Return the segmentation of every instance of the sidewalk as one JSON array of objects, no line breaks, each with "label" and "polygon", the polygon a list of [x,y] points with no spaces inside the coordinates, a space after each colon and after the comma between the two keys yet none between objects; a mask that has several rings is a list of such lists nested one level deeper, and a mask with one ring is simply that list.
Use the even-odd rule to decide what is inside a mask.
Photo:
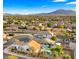
[{"label": "sidewalk", "polygon": [[9,52],[8,50],[13,44],[9,46],[5,49],[4,50],[3,52],[7,54],[13,55],[19,57],[29,59],[36,59],[38,58],[33,58],[26,56],[20,54]]}]

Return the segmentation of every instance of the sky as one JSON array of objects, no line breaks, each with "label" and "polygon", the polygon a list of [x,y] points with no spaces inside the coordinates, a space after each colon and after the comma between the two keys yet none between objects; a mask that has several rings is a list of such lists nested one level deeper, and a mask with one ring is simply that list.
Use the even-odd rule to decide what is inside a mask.
[{"label": "sky", "polygon": [[17,14],[31,14],[42,13],[46,13],[54,11],[60,9],[73,10],[77,9],[76,8],[76,1],[74,0],[3,0],[3,7],[4,13],[8,13]]}]

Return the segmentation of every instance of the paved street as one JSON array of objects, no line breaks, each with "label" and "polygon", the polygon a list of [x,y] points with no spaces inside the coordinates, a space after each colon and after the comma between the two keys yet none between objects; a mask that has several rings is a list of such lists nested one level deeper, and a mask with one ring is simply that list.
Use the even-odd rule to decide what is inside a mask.
[{"label": "paved street", "polygon": [[34,30],[36,31],[32,30],[25,30],[23,31],[4,31],[4,33],[10,33],[21,34],[27,34],[25,33],[30,34],[49,34],[49,32],[47,31],[42,31]]},{"label": "paved street", "polygon": [[10,40],[5,44],[6,46],[2,49],[5,49],[6,48],[14,42],[14,40]]}]

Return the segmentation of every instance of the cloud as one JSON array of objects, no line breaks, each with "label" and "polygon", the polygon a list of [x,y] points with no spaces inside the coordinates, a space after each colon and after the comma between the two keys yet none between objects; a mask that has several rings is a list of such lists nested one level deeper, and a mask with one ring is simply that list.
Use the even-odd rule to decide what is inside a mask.
[{"label": "cloud", "polygon": [[4,13],[16,14],[28,14],[29,11],[27,10],[20,10],[14,9],[16,10],[9,9],[8,10],[4,10]]},{"label": "cloud", "polygon": [[54,0],[51,2],[66,2],[68,0]]},{"label": "cloud", "polygon": [[68,2],[67,5],[76,5],[76,4],[75,0],[74,2]]}]

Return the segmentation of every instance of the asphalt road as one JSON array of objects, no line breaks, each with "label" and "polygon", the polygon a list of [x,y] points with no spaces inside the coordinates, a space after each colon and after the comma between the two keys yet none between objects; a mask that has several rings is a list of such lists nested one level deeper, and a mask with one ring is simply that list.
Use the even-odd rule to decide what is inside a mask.
[{"label": "asphalt road", "polygon": [[[2,48],[5,49],[6,48],[14,42],[14,40],[7,40],[9,41],[4,45],[6,46]],[[12,39],[13,39],[13,38],[12,37]]]},{"label": "asphalt road", "polygon": [[4,31],[4,33],[10,33],[21,34],[26,34],[24,33],[31,34],[51,34],[47,31],[42,31],[34,30],[36,31],[32,30],[27,30],[25,31],[19,31],[21,32],[17,31]]}]

